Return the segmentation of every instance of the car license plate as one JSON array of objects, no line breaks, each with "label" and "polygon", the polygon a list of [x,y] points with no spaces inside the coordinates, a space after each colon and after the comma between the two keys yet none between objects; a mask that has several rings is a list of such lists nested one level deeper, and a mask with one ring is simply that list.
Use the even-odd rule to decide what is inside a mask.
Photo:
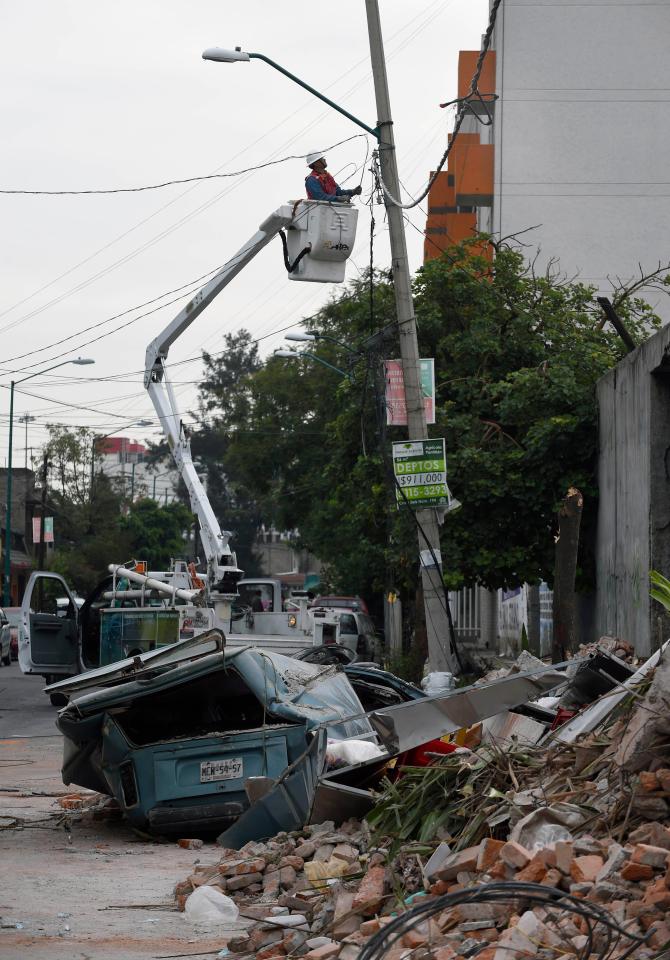
[{"label": "car license plate", "polygon": [[201,783],[230,779],[237,779],[243,776],[243,758],[229,758],[224,760],[208,761],[202,762],[200,766],[200,779]]}]

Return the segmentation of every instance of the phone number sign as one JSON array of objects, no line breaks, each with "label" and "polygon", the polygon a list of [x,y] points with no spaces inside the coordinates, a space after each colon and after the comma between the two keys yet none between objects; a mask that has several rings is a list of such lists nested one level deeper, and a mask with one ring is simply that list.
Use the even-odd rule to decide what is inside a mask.
[{"label": "phone number sign", "polygon": [[415,507],[438,506],[447,506],[449,502],[449,492],[447,484],[445,440],[441,438],[437,439],[393,443],[393,461],[396,484],[396,499],[398,507],[405,506]]}]

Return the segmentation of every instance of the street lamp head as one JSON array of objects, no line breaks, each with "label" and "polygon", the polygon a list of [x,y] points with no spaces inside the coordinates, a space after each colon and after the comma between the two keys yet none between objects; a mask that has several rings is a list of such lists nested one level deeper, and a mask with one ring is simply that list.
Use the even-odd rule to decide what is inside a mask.
[{"label": "street lamp head", "polygon": [[143,427],[148,427],[153,425],[153,421],[146,419],[140,419],[130,426]]},{"label": "street lamp head", "polygon": [[78,365],[90,365],[95,363],[95,360],[90,358],[76,358],[69,361],[73,364]]},{"label": "street lamp head", "polygon": [[241,50],[241,48],[236,48],[233,50],[223,48],[213,47],[205,50],[201,57],[206,60],[229,63],[243,61],[250,61],[249,55]]},{"label": "street lamp head", "polygon": [[288,340],[302,342],[311,342],[315,341],[318,337],[314,334],[308,333],[290,333],[285,335],[285,339]]},{"label": "street lamp head", "polygon": [[299,359],[301,355],[297,352],[292,350],[283,350],[279,349],[274,351],[273,356],[281,358]]}]

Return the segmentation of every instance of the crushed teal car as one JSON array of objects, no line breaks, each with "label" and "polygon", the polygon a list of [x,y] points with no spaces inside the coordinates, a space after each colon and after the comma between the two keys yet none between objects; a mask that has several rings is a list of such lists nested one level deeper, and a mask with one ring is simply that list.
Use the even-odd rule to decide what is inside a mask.
[{"label": "crushed teal car", "polygon": [[217,832],[227,828],[249,808],[251,801],[290,770],[305,781],[306,803],[311,799],[315,769],[315,740],[356,738],[375,739],[374,732],[347,677],[338,666],[308,664],[252,646],[226,653],[224,635],[214,630],[200,636],[62,681],[47,688],[72,698],[56,719],[64,738],[63,781],[115,796],[130,824],[150,833],[188,835]]}]

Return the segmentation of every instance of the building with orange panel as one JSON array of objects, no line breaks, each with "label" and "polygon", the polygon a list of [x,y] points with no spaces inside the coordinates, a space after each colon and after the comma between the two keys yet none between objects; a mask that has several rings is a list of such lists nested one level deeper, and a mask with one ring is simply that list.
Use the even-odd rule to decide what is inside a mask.
[{"label": "building with orange panel", "polygon": [[[480,114],[487,125],[490,119],[485,110],[492,112],[492,104],[474,101],[472,110],[465,118],[447,161],[447,168],[439,173],[428,194],[428,216],[425,233],[424,262],[440,255],[451,246],[490,228],[493,197],[494,151],[490,136],[491,127],[480,123],[475,113]],[[458,96],[462,97],[467,95],[479,55],[479,51],[462,51],[459,55],[458,80]],[[490,52],[485,56],[478,88],[482,93],[493,94],[495,87],[495,52]],[[481,252],[491,253],[488,244]]]}]

